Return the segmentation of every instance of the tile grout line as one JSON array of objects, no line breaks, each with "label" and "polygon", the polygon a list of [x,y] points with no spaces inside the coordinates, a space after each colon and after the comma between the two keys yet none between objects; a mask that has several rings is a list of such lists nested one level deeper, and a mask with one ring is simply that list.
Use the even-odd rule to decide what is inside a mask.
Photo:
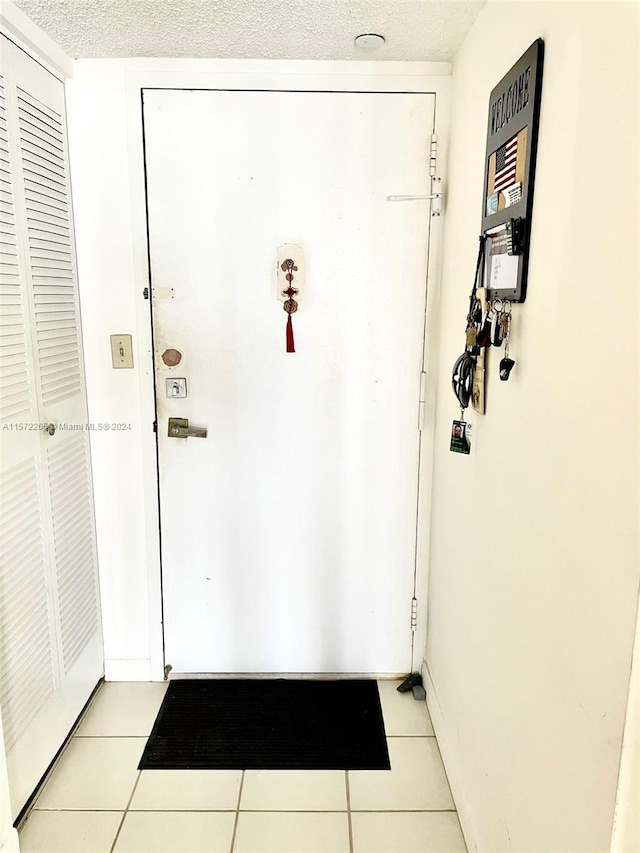
[{"label": "tile grout line", "polygon": [[233,853],[235,845],[239,820],[240,806],[244,783],[246,770],[243,769],[240,782],[236,811],[231,842],[230,853]]},{"label": "tile grout line", "polygon": [[[129,808],[128,810],[135,814],[183,813],[190,814],[237,814],[237,808],[221,809],[170,808],[154,809],[149,808],[133,810]],[[242,809],[244,814],[347,814],[349,809],[319,809],[307,808],[301,809],[285,808],[277,809]],[[387,813],[391,814],[400,813],[454,813],[458,810],[454,808],[402,808],[394,809],[385,808],[381,809],[352,809],[351,814],[370,813]],[[42,813],[55,813],[59,812],[74,813],[100,813],[104,814],[117,813],[121,814],[123,810],[117,809],[91,808],[48,808],[33,810]]]},{"label": "tile grout line", "polygon": [[126,806],[124,812],[109,853],[113,853],[121,832],[125,820],[127,815],[141,776],[142,771],[138,770],[136,779],[130,796]]},{"label": "tile grout line", "polygon": [[417,814],[448,813],[453,814],[457,813],[457,809],[412,809],[407,808],[403,809],[361,809],[355,810],[355,814]]},{"label": "tile grout line", "polygon": [[[206,808],[151,808],[133,809],[129,808],[128,810],[135,814],[142,814],[179,813],[202,814],[236,814],[236,807],[224,809]],[[41,809],[35,810],[41,812],[56,812],[93,813],[122,813],[122,809],[107,808],[95,808],[53,808]]]},{"label": "tile grout line", "polygon": [[349,846],[350,853],[354,853],[353,840],[352,815],[351,810],[350,788],[349,781],[349,771],[345,769],[345,780],[346,790],[347,810],[348,824]]}]

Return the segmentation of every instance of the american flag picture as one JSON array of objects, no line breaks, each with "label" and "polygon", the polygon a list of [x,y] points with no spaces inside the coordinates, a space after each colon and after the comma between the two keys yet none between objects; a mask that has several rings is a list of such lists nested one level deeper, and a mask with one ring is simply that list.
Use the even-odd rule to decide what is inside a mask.
[{"label": "american flag picture", "polygon": [[518,137],[516,135],[495,152],[496,162],[495,167],[494,192],[499,192],[505,190],[515,182],[518,148]]},{"label": "american flag picture", "polygon": [[501,210],[509,203],[506,191],[513,187],[516,191],[523,184],[528,134],[526,126],[505,143],[492,154],[489,161],[487,195],[487,214]]}]

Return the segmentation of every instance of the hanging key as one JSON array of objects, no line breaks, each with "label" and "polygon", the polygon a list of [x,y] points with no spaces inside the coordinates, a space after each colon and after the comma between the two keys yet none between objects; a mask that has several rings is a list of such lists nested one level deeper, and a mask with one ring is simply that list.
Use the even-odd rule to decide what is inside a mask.
[{"label": "hanging key", "polygon": [[477,327],[475,325],[467,327],[466,332],[466,348],[473,348],[476,344],[478,332],[477,331]]},{"label": "hanging key", "polygon": [[494,316],[492,324],[492,343],[494,347],[501,347],[505,336],[504,332],[505,330],[502,320],[503,316],[503,307],[501,298],[496,298],[493,303]]},{"label": "hanging key", "polygon": [[500,318],[504,328],[505,356],[500,362],[499,367],[499,375],[501,381],[507,381],[516,362],[509,357],[510,329],[511,313],[510,304],[507,311],[508,301],[505,301],[505,305]]},{"label": "hanging key", "polygon": [[501,359],[499,366],[499,372],[500,380],[504,381],[508,380],[511,372],[515,364],[514,360],[506,356]]},{"label": "hanging key", "polygon": [[487,315],[482,328],[478,335],[477,342],[480,347],[489,347],[492,343],[492,334],[491,336],[492,321],[490,315]]}]

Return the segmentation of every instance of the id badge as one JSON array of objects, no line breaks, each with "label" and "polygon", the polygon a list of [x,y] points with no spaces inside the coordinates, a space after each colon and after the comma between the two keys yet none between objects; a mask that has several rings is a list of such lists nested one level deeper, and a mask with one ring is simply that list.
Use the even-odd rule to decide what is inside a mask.
[{"label": "id badge", "polygon": [[467,422],[459,420],[454,420],[452,425],[450,445],[450,451],[470,455],[470,434],[471,430],[470,426]]}]

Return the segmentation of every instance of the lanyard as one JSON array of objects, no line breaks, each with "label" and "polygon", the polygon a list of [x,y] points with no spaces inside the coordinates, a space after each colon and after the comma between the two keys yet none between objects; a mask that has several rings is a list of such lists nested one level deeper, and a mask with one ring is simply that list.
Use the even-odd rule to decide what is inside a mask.
[{"label": "lanyard", "polygon": [[[468,408],[473,388],[473,379],[477,355],[474,351],[477,347],[468,345],[463,353],[455,362],[452,373],[452,388],[462,410]],[[467,324],[475,324],[481,320],[482,309],[481,304],[476,295],[478,287],[482,284],[484,277],[485,247],[485,238],[482,234],[479,239],[479,247],[473,282],[469,300],[469,310],[467,320]]]}]

